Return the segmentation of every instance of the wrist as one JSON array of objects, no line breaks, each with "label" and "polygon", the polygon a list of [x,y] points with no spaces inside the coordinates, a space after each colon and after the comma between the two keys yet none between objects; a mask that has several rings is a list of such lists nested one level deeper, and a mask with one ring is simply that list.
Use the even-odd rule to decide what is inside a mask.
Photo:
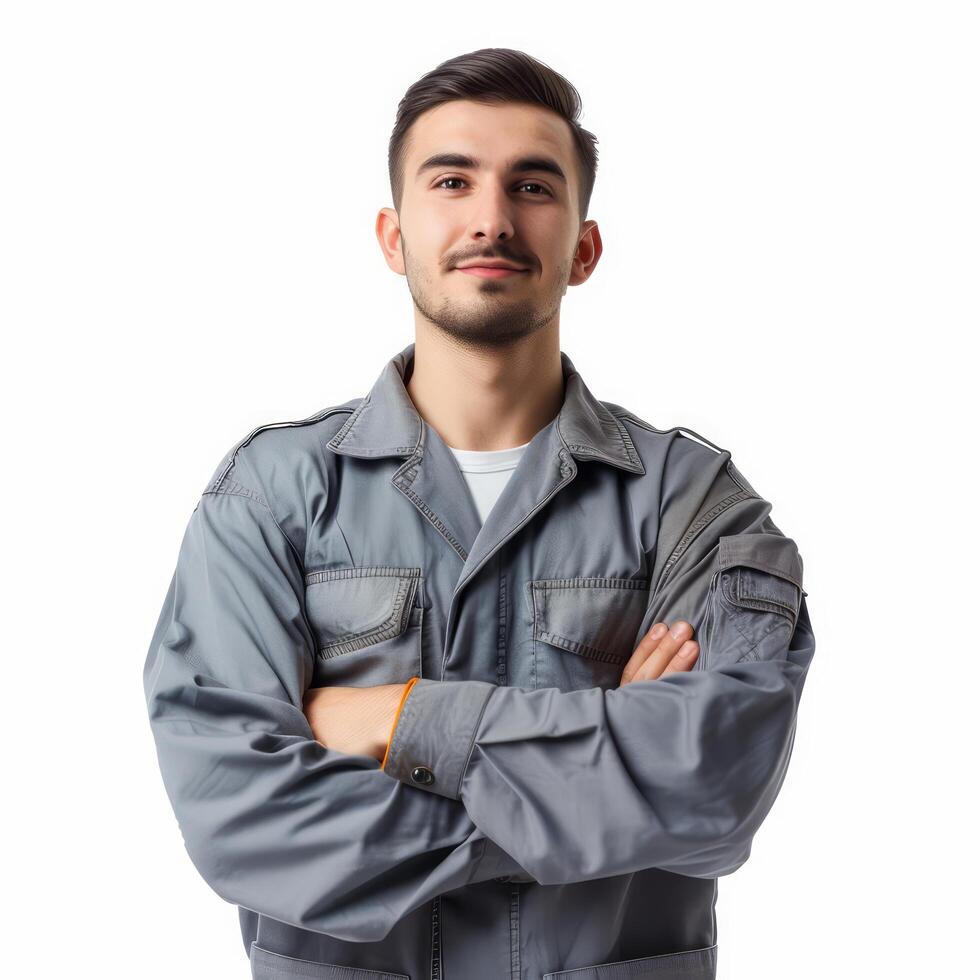
[{"label": "wrist", "polygon": [[382,720],[378,730],[378,734],[381,740],[378,748],[377,757],[383,768],[387,759],[388,749],[396,727],[399,715],[411,689],[419,678],[414,676],[406,684],[390,685],[385,685],[385,710],[381,712]]}]

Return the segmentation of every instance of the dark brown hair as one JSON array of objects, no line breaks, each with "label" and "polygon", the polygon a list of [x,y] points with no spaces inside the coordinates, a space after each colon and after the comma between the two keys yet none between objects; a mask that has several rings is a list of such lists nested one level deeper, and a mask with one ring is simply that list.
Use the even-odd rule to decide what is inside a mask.
[{"label": "dark brown hair", "polygon": [[580,190],[580,220],[585,220],[595,181],[598,158],[596,137],[576,122],[581,110],[581,100],[578,92],[568,80],[543,63],[521,51],[505,48],[483,48],[445,61],[423,76],[408,89],[398,106],[395,125],[389,141],[388,166],[393,201],[396,211],[400,208],[405,178],[405,142],[410,127],[422,113],[446,102],[465,99],[491,104],[512,102],[538,105],[554,111],[568,122],[576,149]]}]

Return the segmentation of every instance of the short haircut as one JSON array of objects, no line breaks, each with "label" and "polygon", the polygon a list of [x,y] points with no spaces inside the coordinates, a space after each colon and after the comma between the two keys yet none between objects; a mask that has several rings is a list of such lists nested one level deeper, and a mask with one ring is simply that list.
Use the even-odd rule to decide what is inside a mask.
[{"label": "short haircut", "polygon": [[405,143],[409,129],[421,114],[439,105],[456,100],[469,100],[486,103],[521,103],[535,105],[550,109],[565,119],[570,129],[576,151],[580,191],[579,203],[580,221],[585,221],[596,177],[598,158],[596,137],[577,122],[581,109],[581,99],[575,87],[563,76],[528,54],[510,48],[484,48],[444,61],[413,84],[398,104],[396,122],[389,142],[388,165],[392,197],[396,211],[400,209],[405,183]]}]

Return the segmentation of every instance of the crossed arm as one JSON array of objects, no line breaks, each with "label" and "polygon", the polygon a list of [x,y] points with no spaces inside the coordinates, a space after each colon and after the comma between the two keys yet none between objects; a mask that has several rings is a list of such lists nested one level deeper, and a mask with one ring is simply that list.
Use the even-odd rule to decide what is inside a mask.
[{"label": "crossed arm", "polygon": [[[187,525],[177,564],[144,662],[143,685],[161,773],[190,857],[210,887],[224,899],[286,923],[352,941],[382,940],[405,915],[442,892],[505,874],[545,884],[585,880],[653,867],[704,878],[731,872],[748,857],[749,842],[776,797],[792,746],[797,704],[815,644],[804,602],[800,606],[796,546],[768,521],[769,504],[759,498],[741,499],[705,528],[700,516],[716,497],[731,499],[724,475],[674,466],[678,486],[702,479],[689,513],[660,513],[664,542],[637,651],[616,690],[525,690],[481,682],[417,680],[396,719],[401,686],[311,691],[316,646],[304,615],[304,566],[261,496],[240,491],[255,473],[205,491]],[[700,650],[691,667],[677,660],[676,638],[655,640],[646,624],[678,622],[697,631]],[[436,779],[429,785],[413,784],[409,774],[416,759],[432,760]],[[759,636],[751,632],[750,607],[766,622]]]},{"label": "crossed arm", "polygon": [[[359,687],[334,686],[310,688],[304,696],[303,711],[317,742],[338,752],[370,756],[383,762],[404,698],[406,684]],[[625,667],[620,682],[620,686],[636,681],[649,680],[693,669],[699,652],[699,644],[693,639],[694,627],[684,620],[678,620],[669,627],[660,621],[646,632]]]},{"label": "crossed arm", "polygon": [[[411,687],[400,711],[387,711],[375,739],[387,739],[382,772],[424,794],[461,802],[477,826],[541,884],[568,883],[655,867],[695,877],[710,878],[733,872],[748,858],[753,837],[776,799],[792,753],[798,704],[816,645],[802,590],[802,562],[795,544],[769,519],[770,504],[753,491],[723,453],[707,462],[698,450],[681,445],[670,474],[660,526],[664,546],[654,556],[651,596],[638,646],[616,690],[528,690],[469,680],[442,682],[420,677]],[[678,637],[661,631],[669,621],[681,632]],[[678,659],[683,644],[697,656]]]}]

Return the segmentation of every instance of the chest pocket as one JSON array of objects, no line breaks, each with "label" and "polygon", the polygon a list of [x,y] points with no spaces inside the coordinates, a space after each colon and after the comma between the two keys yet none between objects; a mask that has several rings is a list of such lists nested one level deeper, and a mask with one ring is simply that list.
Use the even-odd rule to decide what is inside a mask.
[{"label": "chest pocket", "polygon": [[595,687],[610,689],[618,687],[623,669],[634,651],[634,643],[647,608],[649,585],[648,580],[611,577],[582,577],[530,581],[527,586],[533,617],[533,646],[534,688],[557,687],[564,691]]},{"label": "chest pocket", "polygon": [[421,568],[384,565],[373,565],[309,572],[306,577],[306,611],[317,645],[317,657],[313,685],[369,686],[407,682],[412,676],[421,676],[423,601],[423,578]]}]

